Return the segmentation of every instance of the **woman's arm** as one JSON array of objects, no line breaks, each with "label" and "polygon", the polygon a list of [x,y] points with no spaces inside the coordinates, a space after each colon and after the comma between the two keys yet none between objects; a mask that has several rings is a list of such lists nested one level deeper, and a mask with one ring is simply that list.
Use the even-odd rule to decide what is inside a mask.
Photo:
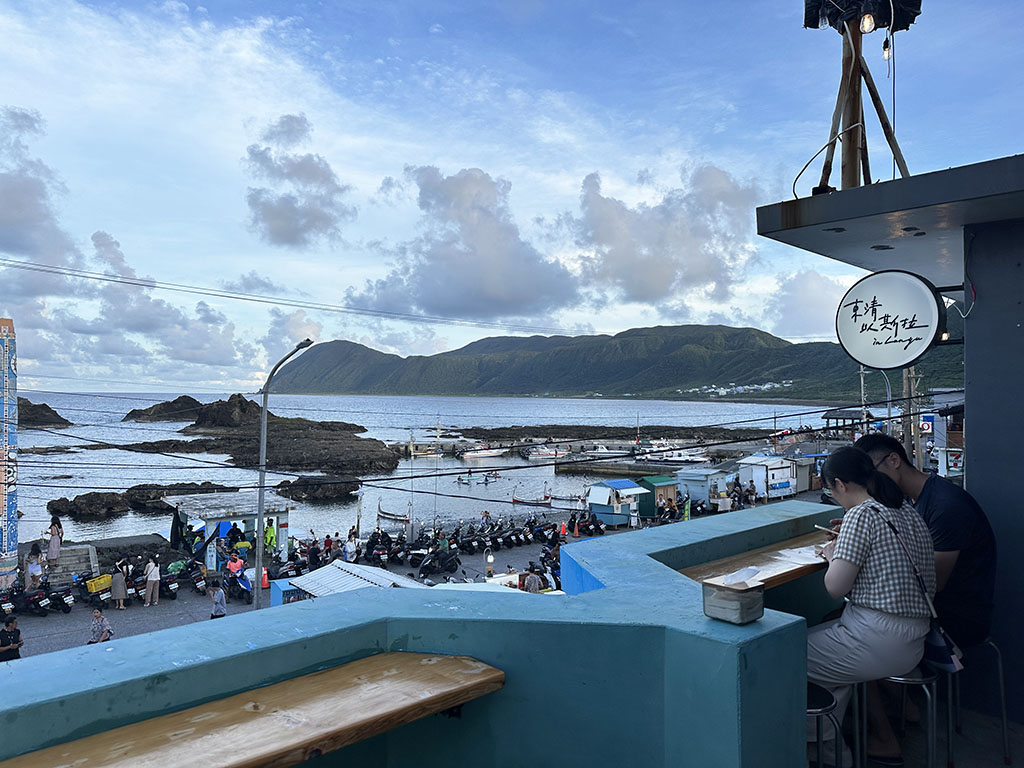
[{"label": "woman's arm", "polygon": [[825,545],[821,554],[828,560],[829,566],[824,578],[824,584],[830,596],[837,599],[845,596],[849,593],[860,570],[860,566],[841,558],[834,558],[833,553],[835,542],[834,540]]}]

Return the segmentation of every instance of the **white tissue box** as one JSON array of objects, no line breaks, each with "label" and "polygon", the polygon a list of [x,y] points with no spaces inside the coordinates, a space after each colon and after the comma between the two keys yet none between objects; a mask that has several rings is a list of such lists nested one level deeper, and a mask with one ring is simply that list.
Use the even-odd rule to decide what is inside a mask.
[{"label": "white tissue box", "polygon": [[706,616],[739,625],[745,624],[762,618],[764,610],[764,586],[762,582],[755,581],[723,584],[724,577],[708,578],[702,582],[703,602],[703,609]]}]

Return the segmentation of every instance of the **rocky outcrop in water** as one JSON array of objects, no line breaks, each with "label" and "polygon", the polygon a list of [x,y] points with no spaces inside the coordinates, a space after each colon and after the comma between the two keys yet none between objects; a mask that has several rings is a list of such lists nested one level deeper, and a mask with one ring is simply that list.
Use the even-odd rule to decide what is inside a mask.
[{"label": "rocky outcrop in water", "polygon": [[60,428],[73,426],[72,422],[59,415],[56,411],[46,404],[34,404],[25,398],[17,397],[18,409],[18,426],[23,429],[42,428]]},{"label": "rocky outcrop in water", "polygon": [[102,520],[128,512],[131,508],[123,494],[110,492],[91,492],[76,496],[73,500],[64,497],[49,501],[47,505],[47,511],[52,515],[69,516],[77,520]]},{"label": "rocky outcrop in water", "polygon": [[132,409],[121,421],[151,422],[166,421],[191,422],[199,416],[203,403],[189,396],[183,395],[171,401],[159,403],[148,408],[142,409]]},{"label": "rocky outcrop in water", "polygon": [[274,488],[278,495],[293,500],[311,502],[333,502],[347,500],[349,496],[358,490],[359,484],[350,478],[331,476],[318,476],[314,477],[301,477],[293,481],[283,481]]}]

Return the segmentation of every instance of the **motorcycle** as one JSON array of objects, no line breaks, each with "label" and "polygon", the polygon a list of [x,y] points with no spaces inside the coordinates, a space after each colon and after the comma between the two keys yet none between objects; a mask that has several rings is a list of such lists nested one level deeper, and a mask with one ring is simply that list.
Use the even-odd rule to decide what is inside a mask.
[{"label": "motorcycle", "polygon": [[20,581],[15,581],[6,593],[13,605],[15,611],[25,614],[30,613],[40,616],[47,616],[52,603],[42,589],[26,589]]},{"label": "motorcycle", "polygon": [[243,568],[235,573],[227,573],[225,579],[226,590],[228,598],[244,599],[247,604],[251,604],[253,601],[252,585]]},{"label": "motorcycle", "polygon": [[59,610],[66,614],[70,612],[75,602],[71,586],[50,587],[48,580],[48,576],[44,576],[41,581],[40,587],[45,593],[50,602],[49,610],[54,611]]},{"label": "motorcycle", "polygon": [[175,576],[168,574],[161,577],[159,591],[159,595],[172,600],[176,600],[179,585]]},{"label": "motorcycle", "polygon": [[207,595],[207,582],[199,563],[197,560],[193,559],[188,562],[180,572],[184,577],[191,581],[194,590],[202,595]]},{"label": "motorcycle", "polygon": [[444,552],[434,549],[424,558],[419,567],[418,575],[422,578],[426,576],[445,572],[450,573],[455,573],[461,565],[461,561],[456,550],[451,550]]},{"label": "motorcycle", "polygon": [[92,572],[88,570],[72,575],[72,587],[78,589],[79,593],[79,600],[84,603],[90,604],[96,607],[104,608],[109,602],[111,598],[111,594],[109,586],[103,589],[95,592],[88,591],[87,581],[93,578]]}]

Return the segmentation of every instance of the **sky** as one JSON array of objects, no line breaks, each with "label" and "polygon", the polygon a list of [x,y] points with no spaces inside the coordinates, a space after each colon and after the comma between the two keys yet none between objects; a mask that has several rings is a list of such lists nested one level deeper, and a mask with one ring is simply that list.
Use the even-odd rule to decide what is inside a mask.
[{"label": "sky", "polygon": [[[859,271],[755,236],[755,207],[792,197],[793,178],[826,140],[840,72],[841,39],[834,30],[803,29],[800,0],[730,3],[509,0],[374,2],[96,2],[0,0],[0,313],[17,325],[20,386],[69,391],[227,391],[258,389],[271,366],[301,339],[346,339],[401,356],[433,354],[493,335],[613,333],[641,326],[706,323],[759,328],[795,342],[834,338],[834,308]],[[916,24],[895,36],[894,68],[881,59],[882,32],[864,36],[864,54],[891,112],[894,86],[896,131],[912,174],[1017,154],[1024,107],[1019,85],[1024,56],[1016,7],[1003,0],[961,13],[963,6],[927,1]],[[892,162],[872,115],[867,116],[874,179],[892,179]],[[796,185],[807,196],[821,170],[816,160]],[[83,274],[131,277],[133,284],[90,279]]]}]

